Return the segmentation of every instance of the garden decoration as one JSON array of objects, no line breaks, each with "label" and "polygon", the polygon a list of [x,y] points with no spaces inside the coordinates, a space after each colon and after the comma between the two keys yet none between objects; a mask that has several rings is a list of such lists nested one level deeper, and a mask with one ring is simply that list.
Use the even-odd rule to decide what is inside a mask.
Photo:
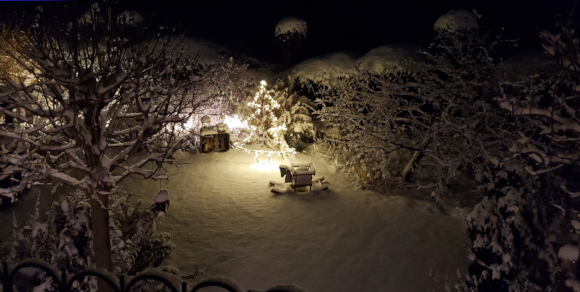
[{"label": "garden decoration", "polygon": [[[257,163],[259,163],[258,155],[267,155],[268,157],[275,155],[284,157],[296,153],[295,149],[288,146],[284,138],[284,134],[288,130],[286,123],[280,117],[282,110],[279,103],[272,95],[271,90],[266,90],[266,81],[261,81],[259,90],[256,94],[254,98],[247,103],[247,109],[250,113],[248,120],[246,122],[252,134],[242,140],[244,141],[234,143],[235,148],[239,148],[248,153],[255,154]],[[267,149],[252,149],[245,146],[258,140]]]},{"label": "garden decoration", "polygon": [[168,199],[169,194],[167,190],[161,190],[155,194],[153,198],[154,204],[149,208],[153,211],[158,212],[162,212],[166,214],[169,207],[170,202],[169,197]]},{"label": "garden decoration", "polygon": [[209,126],[209,125],[211,121],[211,117],[207,115],[206,115],[202,117],[201,118],[202,130],[205,127]]},{"label": "garden decoration", "polygon": [[219,123],[216,125],[210,125],[207,122],[200,131],[200,135],[202,140],[202,144],[201,153],[222,152],[226,151],[230,149],[230,135],[228,126],[224,123]]},{"label": "garden decoration", "polygon": [[[270,181],[269,185],[273,187],[270,192],[279,193],[289,192],[288,185],[295,193],[296,188],[308,186],[310,191],[312,191],[312,184],[318,182],[318,186],[315,187],[315,190],[324,190],[328,189],[328,185],[324,184],[325,176],[315,177],[316,171],[312,163],[292,163],[291,166],[279,165],[281,176],[285,178],[284,183],[277,183],[274,181]],[[284,186],[284,188],[274,187],[272,186]]]}]

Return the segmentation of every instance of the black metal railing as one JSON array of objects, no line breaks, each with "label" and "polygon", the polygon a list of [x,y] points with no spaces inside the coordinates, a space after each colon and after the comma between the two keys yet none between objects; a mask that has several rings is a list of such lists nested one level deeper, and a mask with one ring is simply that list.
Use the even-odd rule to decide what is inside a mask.
[{"label": "black metal railing", "polygon": [[[45,261],[34,259],[30,259],[20,262],[10,269],[6,262],[3,262],[0,271],[0,278],[2,286],[2,292],[19,292],[14,286],[19,280],[16,278],[22,273],[22,269],[29,268],[36,268],[46,272],[46,276],[53,278],[53,282],[58,287],[57,291],[63,292],[75,291],[79,289],[72,287],[76,281],[82,282],[85,277],[95,277],[109,284],[113,291],[118,292],[129,292],[143,280],[152,280],[164,284],[167,288],[173,292],[195,292],[207,287],[219,287],[231,292],[241,292],[250,291],[259,292],[256,290],[248,290],[242,289],[240,285],[228,278],[222,276],[205,278],[192,284],[186,282],[182,279],[174,275],[155,269],[148,269],[134,276],[124,276],[116,277],[113,273],[98,269],[88,269],[72,275],[63,270],[59,271]],[[293,285],[278,285],[267,290],[264,292],[303,292],[305,291]]]}]

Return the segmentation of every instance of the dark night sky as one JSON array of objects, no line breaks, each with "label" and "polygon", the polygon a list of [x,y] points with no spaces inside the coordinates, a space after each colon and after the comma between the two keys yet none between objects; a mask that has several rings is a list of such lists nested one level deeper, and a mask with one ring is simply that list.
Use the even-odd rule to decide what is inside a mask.
[{"label": "dark night sky", "polygon": [[524,48],[531,48],[537,45],[537,31],[554,26],[556,14],[568,15],[576,0],[443,0],[419,0],[377,1],[359,0],[338,2],[320,1],[230,1],[189,1],[165,0],[161,6],[152,1],[142,5],[138,0],[130,0],[123,3],[146,15],[153,11],[161,18],[181,26],[188,34],[213,39],[233,48],[270,61],[281,61],[281,54],[274,41],[273,32],[278,21],[283,17],[295,15],[307,21],[309,28],[308,38],[301,52],[300,59],[306,58],[321,54],[345,50],[362,54],[375,47],[390,43],[407,42],[423,45],[429,42],[433,34],[433,25],[439,16],[451,9],[461,8],[470,10],[475,8],[483,17],[482,21],[484,26],[497,29],[505,27],[505,32],[511,37],[518,37],[522,39]]},{"label": "dark night sky", "polygon": [[[350,51],[361,55],[373,48],[384,44],[405,42],[426,45],[433,35],[433,24],[440,15],[451,9],[461,8],[470,10],[474,8],[483,16],[482,22],[485,27],[498,29],[504,26],[507,36],[522,38],[522,49],[537,47],[537,31],[554,26],[556,15],[561,14],[567,17],[576,0],[466,0],[448,0],[440,1],[419,0],[379,1],[357,0],[347,2],[297,1],[225,1],[165,0],[159,1],[121,0],[120,5],[139,12],[148,20],[172,25],[189,35],[215,40],[232,49],[272,62],[281,62],[282,57],[274,39],[274,29],[278,21],[283,17],[295,15],[307,21],[309,28],[308,38],[298,58],[303,59],[321,54],[339,51]],[[33,4],[24,2],[0,2],[0,8],[3,12],[28,7]]]}]

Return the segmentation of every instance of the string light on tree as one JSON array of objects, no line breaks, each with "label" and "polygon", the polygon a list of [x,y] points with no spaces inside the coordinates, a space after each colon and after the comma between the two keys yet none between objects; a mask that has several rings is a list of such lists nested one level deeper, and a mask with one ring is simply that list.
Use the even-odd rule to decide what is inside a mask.
[{"label": "string light on tree", "polygon": [[[276,155],[284,157],[285,156],[296,153],[295,149],[288,146],[284,138],[284,135],[288,129],[286,124],[278,119],[282,114],[283,110],[274,96],[281,93],[271,90],[266,89],[267,83],[261,80],[259,89],[253,99],[248,102],[247,106],[244,110],[249,119],[245,121],[249,128],[251,134],[240,142],[234,143],[234,147],[242,149],[246,152],[255,154],[257,160],[259,155],[264,154],[269,156]],[[254,150],[243,147],[252,142],[256,142],[272,150]]]}]

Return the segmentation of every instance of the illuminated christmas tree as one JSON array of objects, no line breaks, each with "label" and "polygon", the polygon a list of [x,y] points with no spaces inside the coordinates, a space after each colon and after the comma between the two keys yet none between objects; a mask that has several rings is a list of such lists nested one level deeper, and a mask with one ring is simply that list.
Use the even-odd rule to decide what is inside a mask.
[{"label": "illuminated christmas tree", "polygon": [[284,138],[287,130],[286,119],[280,119],[286,111],[277,100],[288,100],[288,95],[286,90],[280,91],[273,89],[268,90],[266,81],[261,81],[259,89],[253,99],[251,99],[242,110],[247,119],[247,123],[250,128],[251,135],[243,140],[241,143],[236,143],[236,147],[241,148],[246,144],[253,143],[262,145],[268,150],[246,150],[258,154],[262,153],[271,155],[274,154],[282,156],[295,153],[294,149],[289,147]]}]

